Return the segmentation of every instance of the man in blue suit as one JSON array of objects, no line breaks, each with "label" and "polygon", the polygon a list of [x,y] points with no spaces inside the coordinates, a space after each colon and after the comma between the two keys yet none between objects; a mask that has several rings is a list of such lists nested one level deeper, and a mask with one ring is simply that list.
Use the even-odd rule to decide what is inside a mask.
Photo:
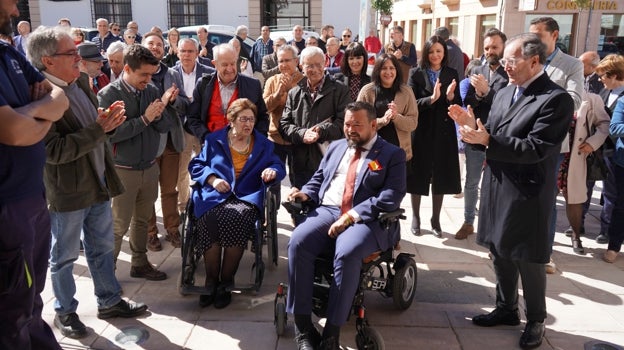
[{"label": "man in blue suit", "polygon": [[[295,315],[296,339],[299,349],[324,349],[338,349],[340,328],[347,320],[358,284],[362,260],[375,251],[388,249],[398,241],[398,235],[388,235],[377,219],[380,213],[398,209],[406,191],[406,157],[404,151],[377,136],[376,129],[377,125],[374,107],[367,103],[359,101],[347,105],[344,122],[344,133],[346,138],[332,143],[315,174],[301,190],[293,188],[289,196],[290,200],[310,201],[318,205],[294,231],[288,246],[289,262],[289,285],[287,311]],[[334,282],[330,290],[326,324],[322,339],[311,320],[314,262],[316,257],[334,247]]]}]

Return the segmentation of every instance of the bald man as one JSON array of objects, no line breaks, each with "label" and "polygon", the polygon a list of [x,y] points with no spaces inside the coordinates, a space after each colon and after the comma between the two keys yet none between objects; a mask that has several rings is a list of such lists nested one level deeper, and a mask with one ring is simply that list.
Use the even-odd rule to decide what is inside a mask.
[{"label": "bald man", "polygon": [[582,54],[579,59],[583,65],[584,83],[584,88],[585,92],[593,93],[598,94],[604,89],[604,86],[595,72],[595,70],[598,65],[600,61],[600,57],[596,51],[589,51]]}]

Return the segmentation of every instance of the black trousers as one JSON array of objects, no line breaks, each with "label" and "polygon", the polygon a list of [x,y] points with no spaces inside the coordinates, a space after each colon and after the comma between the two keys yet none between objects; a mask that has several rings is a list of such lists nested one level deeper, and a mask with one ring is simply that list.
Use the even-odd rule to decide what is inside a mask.
[{"label": "black trousers", "polygon": [[494,256],[493,261],[494,268],[497,279],[496,294],[496,306],[510,311],[518,308],[518,280],[520,276],[522,280],[523,294],[526,306],[525,314],[528,321],[543,321],[547,316],[545,299],[546,285],[546,276],[544,264],[512,260],[500,257]]}]

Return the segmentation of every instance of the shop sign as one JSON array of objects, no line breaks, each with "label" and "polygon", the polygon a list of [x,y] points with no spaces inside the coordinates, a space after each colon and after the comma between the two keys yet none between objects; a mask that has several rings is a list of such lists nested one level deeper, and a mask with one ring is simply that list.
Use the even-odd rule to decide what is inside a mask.
[{"label": "shop sign", "polygon": [[[568,0],[549,0],[546,5],[548,10],[579,10],[575,2]],[[602,1],[593,1],[593,10],[606,11],[617,11],[617,1],[610,1],[604,0]]]}]

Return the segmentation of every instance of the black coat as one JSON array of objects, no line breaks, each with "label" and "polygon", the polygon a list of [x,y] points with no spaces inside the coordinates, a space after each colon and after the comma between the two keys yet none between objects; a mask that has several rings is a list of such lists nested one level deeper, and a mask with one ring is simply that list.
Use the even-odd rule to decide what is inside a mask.
[{"label": "black coat", "polygon": [[477,242],[488,248],[496,255],[508,259],[536,263],[547,263],[550,258],[549,230],[555,198],[556,182],[556,167],[562,142],[568,133],[574,109],[573,100],[567,92],[549,79],[547,75],[543,74],[528,86],[521,97],[512,106],[511,101],[516,88],[512,84],[498,92],[491,110],[486,128],[490,134],[489,144],[486,153],[487,166],[482,179]]},{"label": "black coat", "polygon": [[[455,194],[461,192],[457,139],[457,135],[454,121],[448,115],[448,107],[452,104],[461,104],[461,98],[459,90],[459,81],[457,73],[453,68],[443,67],[439,76],[441,84],[441,96],[432,105],[431,100],[433,88],[426,71],[418,67],[410,70],[408,84],[412,89],[417,100],[419,112],[418,126],[412,134],[412,147],[411,172],[408,176],[407,191],[413,194],[428,195],[430,183],[432,194]],[[453,101],[446,101],[446,90],[453,80],[457,81]]]}]

